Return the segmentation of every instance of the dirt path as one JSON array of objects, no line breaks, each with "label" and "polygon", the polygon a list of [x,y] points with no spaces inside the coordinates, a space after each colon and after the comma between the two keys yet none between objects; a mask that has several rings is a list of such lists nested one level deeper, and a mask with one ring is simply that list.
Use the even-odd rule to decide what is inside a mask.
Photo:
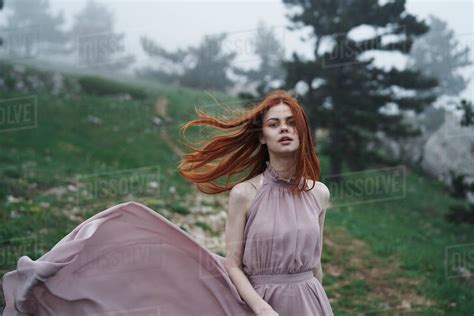
[{"label": "dirt path", "polygon": [[175,143],[169,132],[167,127],[167,123],[174,121],[168,116],[167,111],[168,106],[169,102],[166,97],[161,96],[156,99],[155,103],[154,108],[155,113],[162,119],[160,127],[160,136],[171,149],[173,152],[179,156],[181,156],[183,153],[179,147]]},{"label": "dirt path", "polygon": [[[409,278],[400,276],[399,260],[395,256],[387,258],[382,258],[373,254],[366,243],[353,237],[346,229],[340,226],[328,226],[324,231],[324,238],[323,253],[330,256],[329,262],[323,265],[323,272],[336,280],[330,285],[325,285],[323,280],[323,285],[325,289],[334,293],[331,297],[331,302],[345,302],[341,306],[347,306],[349,301],[359,305],[373,306],[375,300],[381,302],[379,308],[373,308],[360,315],[399,314],[405,313],[416,314],[429,306],[437,306],[434,302],[423,296],[416,288],[421,280],[413,277]],[[358,315],[349,308],[344,307],[344,311],[352,315]]]}]

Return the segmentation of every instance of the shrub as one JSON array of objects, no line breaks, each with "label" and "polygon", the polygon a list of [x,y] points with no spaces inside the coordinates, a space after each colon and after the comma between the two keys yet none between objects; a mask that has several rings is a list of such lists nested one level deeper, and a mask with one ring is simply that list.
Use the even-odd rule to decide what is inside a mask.
[{"label": "shrub", "polygon": [[86,75],[78,78],[79,83],[84,92],[89,94],[101,96],[108,95],[116,95],[128,93],[133,97],[138,99],[142,99],[146,98],[146,94],[144,90],[134,87],[134,86],[94,76]]}]

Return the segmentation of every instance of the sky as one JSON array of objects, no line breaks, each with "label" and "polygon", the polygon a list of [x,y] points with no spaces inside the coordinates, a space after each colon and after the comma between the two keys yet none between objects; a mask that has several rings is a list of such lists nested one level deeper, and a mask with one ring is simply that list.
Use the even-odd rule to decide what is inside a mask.
[{"label": "sky", "polygon": [[[311,58],[313,41],[302,42],[300,38],[309,33],[303,30],[298,32],[290,31],[285,27],[291,25],[285,15],[289,11],[281,0],[262,0],[258,1],[242,0],[238,1],[218,0],[211,1],[189,0],[185,1],[141,0],[114,1],[110,0],[94,0],[108,5],[115,14],[116,22],[116,31],[125,33],[125,49],[137,57],[136,65],[146,65],[150,61],[141,48],[139,38],[145,35],[168,49],[184,48],[190,45],[197,45],[205,34],[228,33],[225,49],[237,52],[236,64],[244,69],[256,66],[257,60],[251,52],[254,44],[251,40],[259,21],[263,21],[266,25],[272,27],[276,37],[283,45],[287,59],[294,53]],[[407,11],[421,19],[433,14],[446,21],[454,31],[460,43],[471,47],[471,59],[474,60],[474,21],[474,0],[438,0],[408,0],[406,4]],[[50,0],[53,12],[63,11],[67,22],[65,28],[71,25],[73,16],[85,5],[86,1],[70,0]],[[376,61],[381,67],[403,67],[406,60],[402,56],[378,54]],[[469,87],[463,95],[473,99],[474,82]],[[469,67],[462,71],[464,75],[474,77],[473,67]]]}]

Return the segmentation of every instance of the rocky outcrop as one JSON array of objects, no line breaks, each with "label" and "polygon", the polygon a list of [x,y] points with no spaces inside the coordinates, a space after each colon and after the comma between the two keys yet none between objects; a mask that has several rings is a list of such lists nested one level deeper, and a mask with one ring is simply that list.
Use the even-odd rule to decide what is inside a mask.
[{"label": "rocky outcrop", "polygon": [[451,178],[450,171],[453,171],[455,175],[466,174],[465,180],[469,183],[474,182],[474,126],[469,126],[465,127],[460,125],[461,115],[452,111],[446,111],[442,109],[431,108],[421,115],[406,119],[411,123],[421,128],[422,135],[399,142],[387,137],[382,134],[378,134],[380,140],[383,145],[385,153],[394,159],[411,166],[419,166],[427,173],[450,186],[451,184]]},{"label": "rocky outcrop", "polygon": [[39,70],[29,66],[20,64],[15,64],[0,60],[0,92],[5,91],[11,92],[15,91],[23,93],[29,93],[41,91],[47,91],[53,95],[57,95],[61,93],[80,93],[80,87],[76,79],[75,79],[70,76],[65,76],[58,72],[54,72]]}]

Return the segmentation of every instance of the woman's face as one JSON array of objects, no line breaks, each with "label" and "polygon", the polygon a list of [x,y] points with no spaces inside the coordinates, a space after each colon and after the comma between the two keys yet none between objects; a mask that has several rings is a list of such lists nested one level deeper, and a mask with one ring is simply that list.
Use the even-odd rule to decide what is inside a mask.
[{"label": "woman's face", "polygon": [[[277,153],[293,153],[299,148],[299,140],[295,125],[295,121],[290,107],[284,103],[280,103],[270,108],[265,115],[263,121],[263,126],[262,131],[263,135],[260,140],[262,144],[267,144],[268,150]],[[289,139],[289,141],[281,141],[284,137]]]}]

